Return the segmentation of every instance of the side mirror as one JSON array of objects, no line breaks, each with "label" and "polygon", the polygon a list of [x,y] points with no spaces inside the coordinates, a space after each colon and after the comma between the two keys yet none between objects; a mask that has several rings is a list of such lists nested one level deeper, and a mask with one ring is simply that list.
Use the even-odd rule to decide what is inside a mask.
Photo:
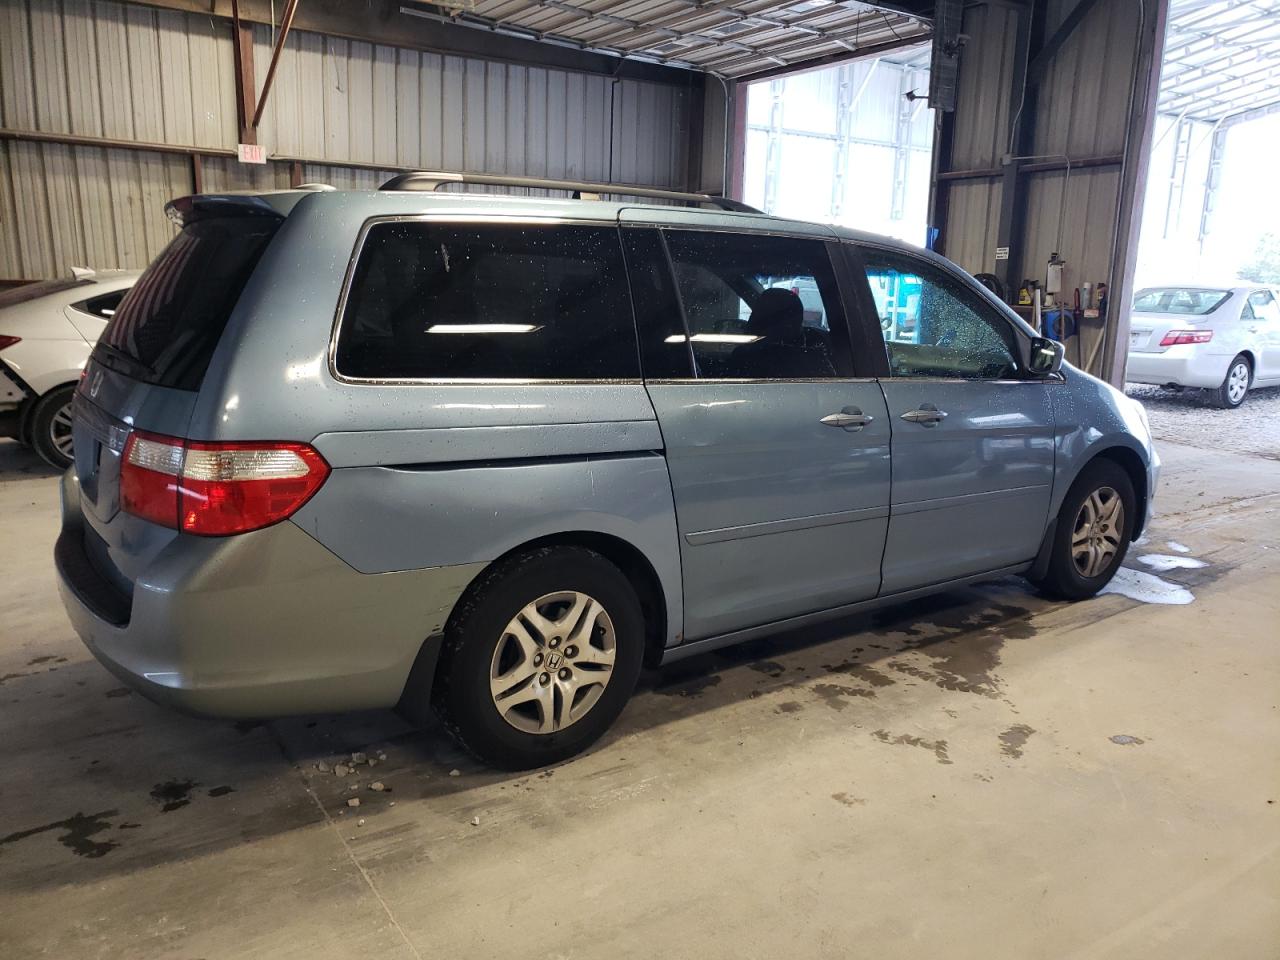
[{"label": "side mirror", "polygon": [[1044,337],[1036,337],[1031,340],[1030,359],[1030,368],[1034,373],[1042,375],[1050,375],[1059,372],[1064,360],[1064,347],[1062,343]]}]

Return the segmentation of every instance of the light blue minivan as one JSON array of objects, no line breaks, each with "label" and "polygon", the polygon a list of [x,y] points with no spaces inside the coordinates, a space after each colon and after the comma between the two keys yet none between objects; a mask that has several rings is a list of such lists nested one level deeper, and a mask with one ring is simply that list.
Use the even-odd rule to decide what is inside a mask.
[{"label": "light blue minivan", "polygon": [[996,576],[1020,573],[1054,598],[1089,598],[1111,578],[1147,518],[1159,468],[1142,406],[1078,369],[968,275],[940,257],[875,235],[767,216],[720,198],[562,181],[501,181],[573,192],[580,200],[436,191],[457,175],[404,174],[373,193],[318,190],[186,197],[168,205],[181,230],[123,301],[100,340],[75,397],[75,463],[63,480],[63,528],[55,551],[66,608],[85,643],[107,668],[154,699],[208,715],[245,718],[398,706],[415,717],[430,709],[475,754],[497,767],[524,768],[559,761],[588,747],[620,714],[644,663],[659,664],[763,634]]}]

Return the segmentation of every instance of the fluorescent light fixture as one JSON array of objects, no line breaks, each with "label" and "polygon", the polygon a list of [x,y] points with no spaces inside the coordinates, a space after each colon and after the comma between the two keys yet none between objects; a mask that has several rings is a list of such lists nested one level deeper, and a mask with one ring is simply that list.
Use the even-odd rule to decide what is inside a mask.
[{"label": "fluorescent light fixture", "polygon": [[427,328],[426,332],[430,334],[522,334],[534,332],[542,328],[538,325],[506,323],[480,323],[476,324],[435,324]]},{"label": "fluorescent light fixture", "polygon": [[687,338],[689,342],[701,343],[745,344],[755,342],[763,338],[758,336],[743,334],[698,333],[688,337],[678,334],[668,336],[664,341],[669,344],[675,344],[684,343]]}]

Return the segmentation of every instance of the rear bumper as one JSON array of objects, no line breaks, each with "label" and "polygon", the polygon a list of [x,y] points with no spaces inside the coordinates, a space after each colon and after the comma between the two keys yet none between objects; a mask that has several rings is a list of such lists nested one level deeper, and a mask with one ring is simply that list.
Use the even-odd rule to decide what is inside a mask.
[{"label": "rear bumper", "polygon": [[225,538],[174,537],[138,577],[128,597],[98,572],[84,547],[84,525],[74,473],[69,470],[63,482],[63,527],[55,553],[61,595],[72,625],[93,655],[124,683],[158,702],[197,714],[231,718],[253,718],[391,707],[397,704],[420,649],[439,635],[458,596],[483,565],[473,564],[371,576],[354,571],[289,521],[250,534]]},{"label": "rear bumper", "polygon": [[1129,352],[1126,370],[1126,380],[1135,383],[1158,385],[1176,385],[1199,388],[1216,388],[1223,383],[1231,357],[1212,355],[1191,346],[1170,347],[1163,353]]}]

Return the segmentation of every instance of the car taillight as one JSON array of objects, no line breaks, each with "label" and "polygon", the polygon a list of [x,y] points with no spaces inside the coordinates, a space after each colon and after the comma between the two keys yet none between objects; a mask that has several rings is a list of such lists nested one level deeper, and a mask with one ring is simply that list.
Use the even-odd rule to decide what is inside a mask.
[{"label": "car taillight", "polygon": [[1160,346],[1169,346],[1187,344],[1207,343],[1212,340],[1213,330],[1171,330],[1161,339]]},{"label": "car taillight", "polygon": [[120,482],[122,509],[156,523],[197,535],[220,536],[252,531],[279,522],[296,512],[321,486],[331,470],[321,455],[308,444],[292,442],[218,442],[188,441],[136,431],[130,435],[124,451]]},{"label": "car taillight", "polygon": [[8,335],[0,335],[0,350],[3,350],[20,342],[22,338]]}]

